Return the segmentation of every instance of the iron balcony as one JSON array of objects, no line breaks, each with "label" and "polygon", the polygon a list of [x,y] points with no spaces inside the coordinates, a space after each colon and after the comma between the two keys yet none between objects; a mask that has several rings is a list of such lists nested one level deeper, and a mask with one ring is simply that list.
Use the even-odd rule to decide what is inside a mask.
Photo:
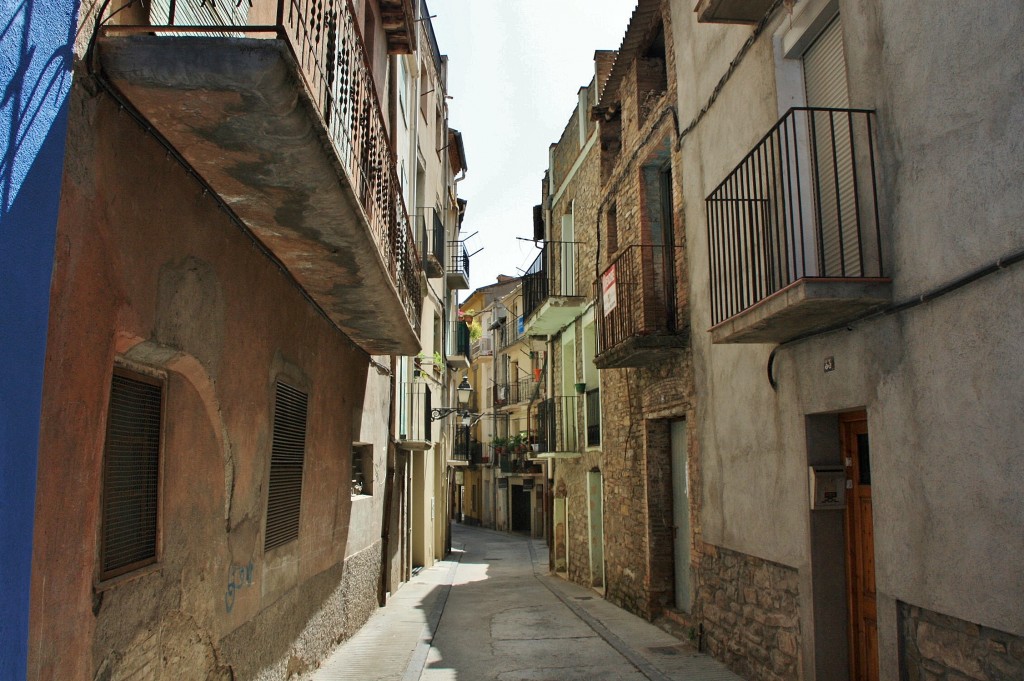
[{"label": "iron balcony", "polygon": [[635,245],[624,248],[605,270],[595,285],[599,347],[594,361],[597,368],[642,367],[658,364],[689,344],[688,312],[676,292],[676,259],[682,256],[683,249],[673,246]]},{"label": "iron balcony", "polygon": [[494,394],[494,405],[499,407],[512,406],[525,402],[529,402],[536,399],[542,384],[531,379],[525,378],[517,381],[506,383],[498,383],[493,386]]},{"label": "iron balcony", "polygon": [[447,326],[447,355],[446,360],[448,365],[455,369],[468,369],[470,365],[470,328],[464,321],[456,320],[450,320]]},{"label": "iron balcony", "polygon": [[469,273],[470,263],[469,253],[464,241],[456,240],[447,242],[447,252],[446,283],[450,289],[468,289],[470,285]]},{"label": "iron balcony", "polygon": [[[257,0],[253,3],[213,0],[211,5],[159,0],[150,7],[149,24],[142,26],[104,26],[97,40],[98,75],[170,145],[338,327],[369,354],[415,354],[419,347],[420,261],[401,190],[387,128],[359,30],[348,2],[314,2],[310,0]],[[378,0],[391,18],[385,29],[391,49],[408,52],[415,21],[411,0]]]},{"label": "iron balcony", "polygon": [[530,442],[536,446],[535,455],[578,453],[583,449],[578,426],[580,421],[578,411],[580,407],[580,398],[576,396],[560,396],[542,400],[535,405],[531,420]]},{"label": "iron balcony", "polygon": [[872,111],[852,109],[796,108],[789,110],[706,199],[713,343],[778,343],[844,323],[891,301],[891,282],[885,273],[877,196],[876,159]]},{"label": "iron balcony", "polygon": [[423,259],[423,270],[428,278],[438,278],[444,275],[445,247],[445,229],[437,210],[433,209],[425,209],[417,218],[418,247]]},{"label": "iron balcony", "polygon": [[582,276],[580,256],[580,242],[548,241],[522,278],[524,313],[524,333],[531,335],[550,335],[555,333],[582,313],[587,303],[580,280]]}]

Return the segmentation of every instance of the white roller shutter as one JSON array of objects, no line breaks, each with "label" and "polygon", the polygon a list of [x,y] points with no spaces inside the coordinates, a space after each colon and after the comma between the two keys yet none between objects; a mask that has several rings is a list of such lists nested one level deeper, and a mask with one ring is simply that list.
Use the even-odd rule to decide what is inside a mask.
[{"label": "white roller shutter", "polygon": [[842,30],[838,15],[805,52],[803,59],[807,105],[811,107],[849,108],[849,99],[846,70],[846,65],[842,41]]},{"label": "white roller shutter", "polygon": [[[174,8],[174,25],[218,26],[237,25],[246,25],[248,16],[249,0],[173,0]],[[152,25],[168,25],[169,17],[172,0],[152,0],[150,14]]]},{"label": "white roller shutter", "polygon": [[[816,235],[823,258],[824,270],[817,263],[818,276],[833,277],[858,277],[862,272],[858,249],[858,234],[849,118],[846,113],[816,112],[808,122],[813,136],[817,185],[815,194],[821,233]],[[843,48],[841,20],[838,14],[804,53],[803,60],[807,106],[848,110],[850,104],[845,56]]]}]

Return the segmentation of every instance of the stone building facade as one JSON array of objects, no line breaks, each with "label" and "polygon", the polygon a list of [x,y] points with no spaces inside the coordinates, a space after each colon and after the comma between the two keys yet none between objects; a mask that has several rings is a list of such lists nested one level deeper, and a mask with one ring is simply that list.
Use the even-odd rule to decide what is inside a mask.
[{"label": "stone building facade", "polygon": [[[552,566],[573,581],[601,590],[607,599],[651,620],[669,611],[692,609],[693,592],[689,527],[694,526],[687,485],[690,465],[696,466],[686,424],[694,409],[693,376],[685,341],[688,333],[686,287],[672,284],[686,281],[685,236],[679,216],[678,156],[675,152],[675,85],[671,20],[666,3],[640,2],[618,52],[597,52],[595,81],[581,90],[580,104],[550,155],[552,160],[545,186],[549,240],[567,241],[561,232],[571,215],[581,303],[579,315],[549,338],[553,356],[552,394],[565,396],[572,406],[579,443],[572,455],[552,454],[555,499]],[[583,387],[576,398],[572,387]]]}]

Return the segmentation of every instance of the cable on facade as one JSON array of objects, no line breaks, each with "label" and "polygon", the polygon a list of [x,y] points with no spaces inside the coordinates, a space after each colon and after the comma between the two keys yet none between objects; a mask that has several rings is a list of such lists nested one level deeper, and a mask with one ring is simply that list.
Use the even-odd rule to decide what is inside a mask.
[{"label": "cable on facade", "polygon": [[904,312],[920,305],[931,302],[984,278],[1024,261],[1024,249],[1021,249],[921,294],[912,297],[900,303],[894,303],[879,309],[866,312],[850,320],[821,329],[805,333],[779,344],[771,351],[767,363],[768,380],[773,390],[777,390],[777,381],[774,375],[774,364],[779,350],[787,346],[844,329],[850,329],[853,324]]},{"label": "cable on facade", "polygon": [[785,4],[788,0],[775,0],[754,28],[751,34],[730,63],[725,72],[713,89],[705,105],[678,135],[678,143],[681,145],[684,138],[697,127],[717,100],[725,86],[757,39],[761,35],[775,12],[781,5]]}]

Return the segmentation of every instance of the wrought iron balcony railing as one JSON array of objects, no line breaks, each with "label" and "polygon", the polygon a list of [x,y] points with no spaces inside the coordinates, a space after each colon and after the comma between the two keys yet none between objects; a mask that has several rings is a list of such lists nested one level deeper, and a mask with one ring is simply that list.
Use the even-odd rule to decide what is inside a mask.
[{"label": "wrought iron balcony railing", "polygon": [[884,277],[876,179],[876,167],[872,111],[853,109],[795,108],[789,110],[706,199],[711,286],[712,323],[718,325],[801,279],[878,279]]},{"label": "wrought iron balcony railing", "polygon": [[563,396],[545,399],[536,404],[531,424],[530,441],[538,445],[537,453],[566,452],[577,452],[581,451],[578,423],[579,398],[575,396]]},{"label": "wrought iron balcony railing", "polygon": [[494,392],[494,406],[509,406],[530,401],[536,398],[539,393],[539,388],[541,384],[530,379],[520,379],[522,380],[506,383],[498,383],[493,386]]},{"label": "wrought iron balcony railing", "polygon": [[548,241],[543,247],[535,260],[528,269],[522,278],[524,310],[524,317],[528,318],[549,298],[570,298],[584,295],[578,276],[580,242],[568,242]]},{"label": "wrought iron balcony railing", "polygon": [[464,241],[456,241],[447,241],[447,256],[446,275],[450,287],[463,289],[469,287],[470,259],[468,251]]},{"label": "wrought iron balcony railing", "polygon": [[482,442],[471,439],[469,446],[469,463],[474,466],[485,465],[490,462],[490,458],[489,454],[485,454],[485,448]]},{"label": "wrought iron balcony railing", "polygon": [[454,433],[452,455],[452,460],[459,461],[470,462],[472,457],[472,443],[471,439],[470,428],[465,426],[455,426]]},{"label": "wrought iron balcony railing", "polygon": [[444,273],[445,251],[445,231],[443,223],[437,211],[433,209],[427,209],[417,216],[418,232],[419,236],[418,243],[420,252],[423,258],[423,268],[429,278],[441,277]]},{"label": "wrought iron balcony railing", "polygon": [[680,313],[676,292],[675,260],[680,248],[673,246],[635,245],[624,249],[595,284],[599,344],[598,353],[604,353],[638,337],[675,334],[685,329],[685,321]]},{"label": "wrought iron balcony railing", "polygon": [[523,334],[523,317],[518,317],[510,316],[507,320],[498,330],[499,349],[503,349],[509,347],[519,341]]}]

